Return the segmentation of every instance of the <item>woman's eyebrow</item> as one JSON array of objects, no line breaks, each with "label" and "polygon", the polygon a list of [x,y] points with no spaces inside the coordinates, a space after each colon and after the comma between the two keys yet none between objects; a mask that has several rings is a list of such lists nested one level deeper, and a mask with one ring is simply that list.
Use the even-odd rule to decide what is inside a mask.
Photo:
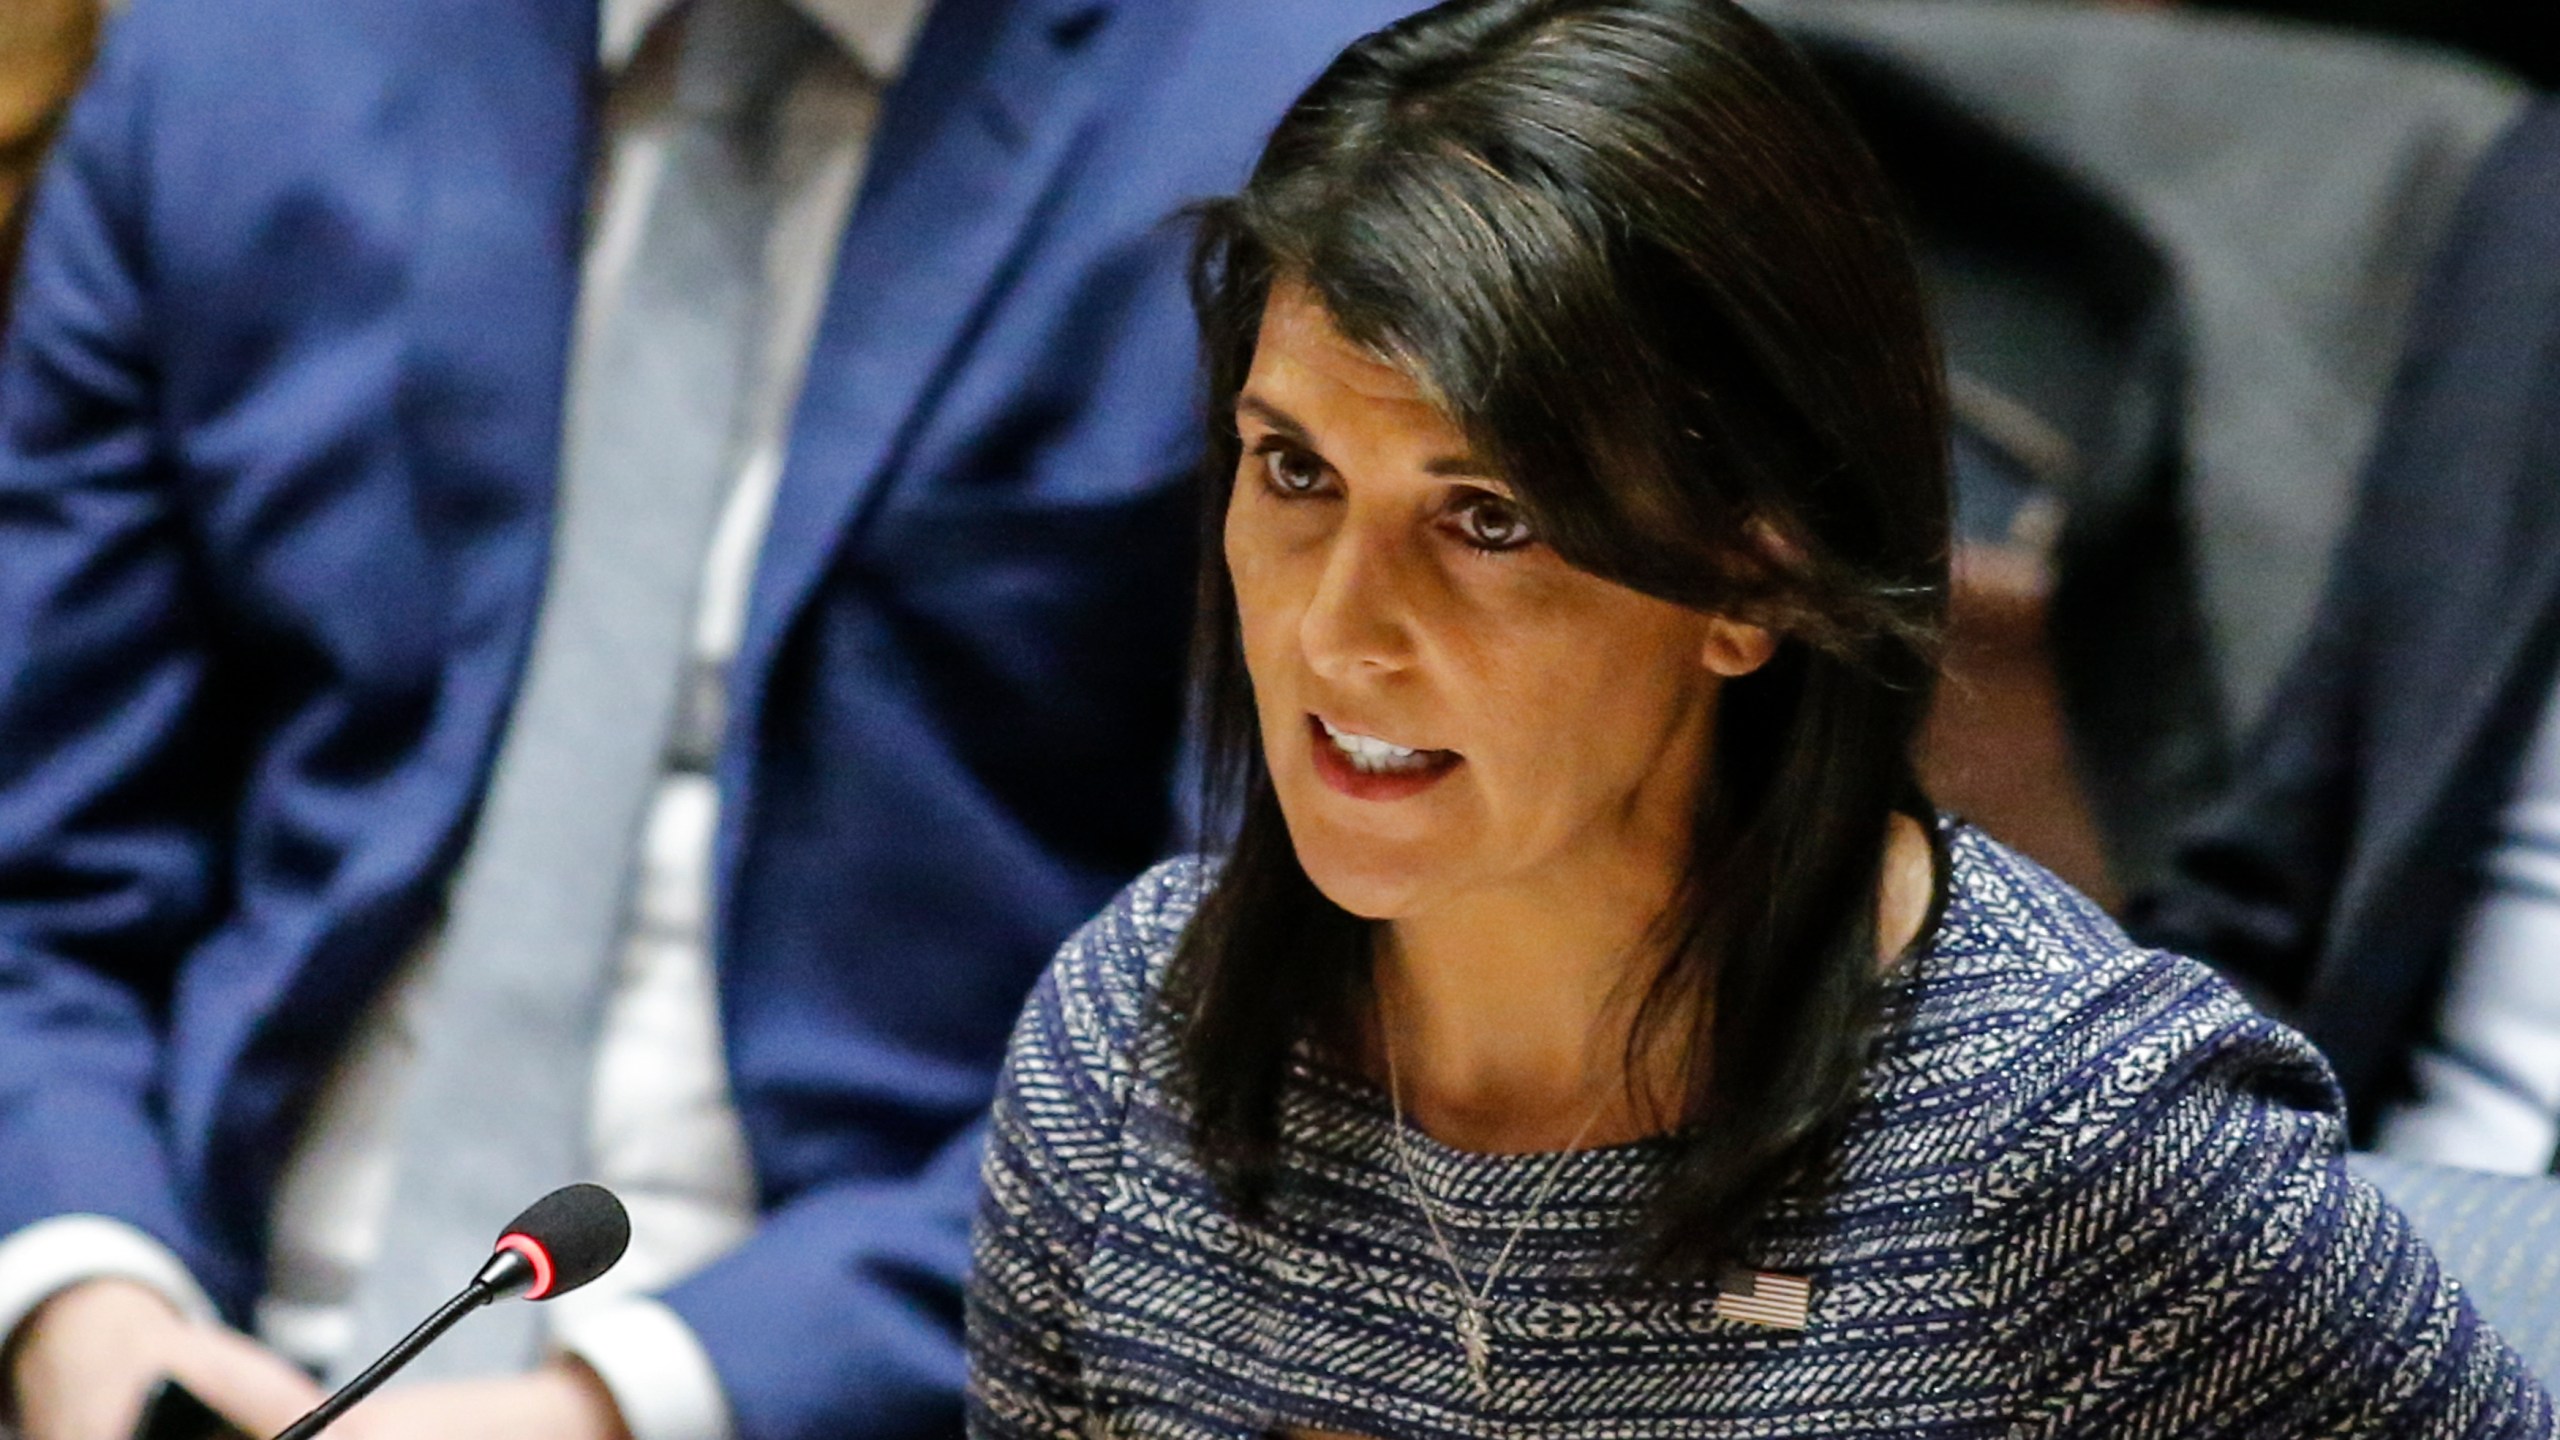
[{"label": "woman's eyebrow", "polygon": [[[1249,393],[1240,395],[1234,405],[1239,415],[1251,415],[1292,441],[1312,450],[1317,448],[1305,426],[1283,409]],[[1424,472],[1439,477],[1473,479],[1499,483],[1501,478],[1496,469],[1473,455],[1462,453],[1435,458],[1425,463]]]},{"label": "woman's eyebrow", "polygon": [[1240,415],[1248,413],[1295,442],[1312,447],[1312,440],[1306,426],[1285,411],[1256,396],[1245,394],[1236,399],[1235,409]]}]

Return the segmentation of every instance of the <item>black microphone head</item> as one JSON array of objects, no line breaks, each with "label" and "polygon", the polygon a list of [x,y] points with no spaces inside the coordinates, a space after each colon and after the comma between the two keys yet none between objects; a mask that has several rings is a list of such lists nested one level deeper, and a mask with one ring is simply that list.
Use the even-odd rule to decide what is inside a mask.
[{"label": "black microphone head", "polygon": [[577,1289],[609,1270],[624,1255],[630,1236],[629,1218],[622,1204],[609,1190],[595,1184],[575,1183],[556,1190],[533,1203],[514,1220],[496,1243],[495,1250],[523,1257],[533,1270],[523,1298],[540,1301]]}]

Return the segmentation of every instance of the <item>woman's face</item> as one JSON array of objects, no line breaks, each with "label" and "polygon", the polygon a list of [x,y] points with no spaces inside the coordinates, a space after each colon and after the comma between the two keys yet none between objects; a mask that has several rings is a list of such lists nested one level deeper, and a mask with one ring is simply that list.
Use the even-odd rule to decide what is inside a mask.
[{"label": "woman's face", "polygon": [[1631,884],[1657,896],[1684,865],[1720,680],[1762,664],[1772,645],[1766,631],[1662,602],[1570,567],[1536,537],[1506,482],[1470,456],[1467,440],[1408,377],[1342,338],[1310,291],[1275,287],[1236,414],[1243,445],[1223,537],[1270,771],[1302,866],[1323,892],[1354,915],[1411,920],[1486,902],[1620,893]]}]

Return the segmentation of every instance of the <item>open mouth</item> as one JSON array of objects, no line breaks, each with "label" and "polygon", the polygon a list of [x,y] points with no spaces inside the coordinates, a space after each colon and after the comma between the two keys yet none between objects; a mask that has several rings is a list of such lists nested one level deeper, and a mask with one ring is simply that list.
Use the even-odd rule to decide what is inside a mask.
[{"label": "open mouth", "polygon": [[1333,787],[1358,798],[1387,799],[1418,792],[1439,780],[1462,762],[1459,752],[1404,746],[1382,738],[1341,729],[1318,716],[1309,715],[1310,735],[1319,773]]}]

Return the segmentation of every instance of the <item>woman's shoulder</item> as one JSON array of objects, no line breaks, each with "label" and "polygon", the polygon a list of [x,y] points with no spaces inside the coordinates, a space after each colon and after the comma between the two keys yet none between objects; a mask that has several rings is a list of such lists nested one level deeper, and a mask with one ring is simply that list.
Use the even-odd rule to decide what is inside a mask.
[{"label": "woman's shoulder", "polygon": [[1163,860],[1137,877],[1061,946],[1034,998],[1033,1012],[1061,1028],[1074,1049],[1125,1058],[1138,1043],[1185,929],[1216,877],[1216,862],[1197,855]]},{"label": "woman's shoulder", "polygon": [[1901,1071],[1965,1085],[1986,1102],[1979,1118],[1989,1134],[2031,1132],[2068,1114],[2103,1123],[2109,1114],[2140,1109],[2151,1091],[2214,1074],[2267,1100],[2336,1122],[2343,1104],[2327,1064],[2301,1035],[2253,1008],[2226,980],[2197,960],[2140,946],[2095,904],[2037,864],[1970,826],[1952,822],[1946,827],[1950,872],[1946,909],[1928,947],[1896,983],[1894,1043],[1906,1059]]},{"label": "woman's shoulder", "polygon": [[1898,1114],[1972,1113],[1960,1221],[1979,1291],[2038,1433],[2188,1434],[2201,1416],[2257,1415],[2251,1433],[2427,1435],[2548,1433],[2549,1401],[2441,1274],[2402,1216],[2346,1171],[2343,1103],[2330,1070],[2304,1038],[2256,1010],[2208,968],[2179,955],[2143,949],[2063,882],[1978,832],[1952,827],[1953,884],[1939,933],[1901,983],[1907,1067],[1971,1082]]}]

